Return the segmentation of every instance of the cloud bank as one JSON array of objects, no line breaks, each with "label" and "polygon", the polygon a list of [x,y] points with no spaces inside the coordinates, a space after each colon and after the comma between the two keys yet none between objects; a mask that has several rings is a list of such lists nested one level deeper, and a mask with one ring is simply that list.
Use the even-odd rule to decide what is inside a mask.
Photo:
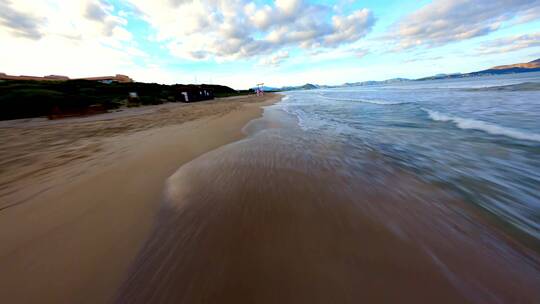
[{"label": "cloud bank", "polygon": [[345,15],[338,15],[328,6],[313,4],[300,0],[276,0],[272,5],[260,5],[244,0],[158,0],[150,2],[142,0],[129,0],[139,11],[144,12],[144,19],[157,30],[157,40],[166,43],[171,53],[179,57],[193,59],[202,59],[231,60],[251,57],[278,52],[287,47],[298,47],[306,49],[319,48],[333,48],[359,40],[369,32],[375,22],[372,12],[366,9],[357,10]]},{"label": "cloud bank", "polygon": [[486,35],[500,28],[503,23],[508,21],[519,22],[527,22],[540,17],[540,0],[436,0],[407,16],[396,24],[388,37],[396,42],[396,49],[401,50],[420,46],[427,47],[441,46],[449,43]]},{"label": "cloud bank", "polygon": [[45,20],[42,18],[37,17],[31,14],[25,13],[16,9],[11,6],[11,2],[7,0],[0,0],[0,24],[10,30],[11,33],[16,36],[36,40],[41,38],[42,34],[39,28]]},{"label": "cloud bank", "polygon": [[522,35],[518,35],[496,39],[482,43],[480,47],[477,49],[478,53],[482,55],[502,53],[506,53],[520,50],[533,47],[540,47],[540,31],[535,33]]},{"label": "cloud bank", "polygon": [[[475,56],[492,54],[493,61],[516,55],[506,53],[522,50],[519,54],[526,54],[528,49],[540,47],[537,25],[540,20],[540,0],[434,0],[414,11],[406,11],[396,20],[396,3],[367,2],[373,10],[362,8],[362,1],[340,0],[334,6],[327,0],[58,0],[0,0],[0,73],[36,75],[62,74],[74,77],[122,73],[130,75],[137,80],[168,83],[193,81],[195,75],[239,87],[250,85],[256,79],[284,84],[297,81],[326,82],[355,81],[364,77],[418,77],[438,71],[433,63],[445,68],[468,69],[480,64]],[[429,49],[485,35],[483,39],[472,41],[457,54],[452,46]],[[396,75],[396,64],[410,63],[418,61],[417,68]],[[484,41],[501,28],[508,37]],[[375,28],[376,16],[382,21],[389,21],[390,26]],[[329,63],[323,71],[317,68],[320,63]],[[229,73],[232,67],[238,72]]]}]

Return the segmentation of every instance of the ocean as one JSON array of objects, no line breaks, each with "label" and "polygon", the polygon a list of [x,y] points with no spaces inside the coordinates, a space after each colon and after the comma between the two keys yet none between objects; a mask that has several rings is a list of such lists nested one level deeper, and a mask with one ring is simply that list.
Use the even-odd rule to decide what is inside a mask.
[{"label": "ocean", "polygon": [[537,303],[540,299],[540,255],[538,249],[540,234],[540,93],[533,83],[540,83],[540,73],[517,75],[401,83],[390,85],[353,87],[287,92],[281,101],[264,109],[264,116],[244,126],[245,138],[207,153],[182,166],[166,181],[164,201],[154,229],[117,298],[118,303],[403,303]]},{"label": "ocean", "polygon": [[[369,151],[374,151],[390,163],[401,168],[430,183],[435,183],[459,195],[466,201],[478,206],[535,239],[540,239],[540,72],[499,76],[400,83],[392,85],[353,87],[287,93],[284,101],[275,107],[295,116],[307,137],[326,137],[349,146],[345,153],[340,152],[336,156],[347,162],[351,162],[350,170],[355,170],[354,160]],[[537,83],[536,90],[521,90],[519,86],[498,90],[485,88],[514,85],[522,83]]]}]

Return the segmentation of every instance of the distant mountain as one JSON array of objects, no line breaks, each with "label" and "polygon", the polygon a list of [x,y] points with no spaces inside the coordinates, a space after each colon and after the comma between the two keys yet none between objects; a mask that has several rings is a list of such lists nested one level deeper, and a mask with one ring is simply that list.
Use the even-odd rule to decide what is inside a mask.
[{"label": "distant mountain", "polygon": [[532,72],[536,72],[540,71],[540,59],[537,59],[531,62],[497,66],[485,70],[468,73],[438,74],[433,76],[417,79],[396,78],[380,81],[369,81],[346,83],[334,86],[324,85],[317,85],[308,83],[301,86],[287,86],[279,88],[264,87],[264,91],[281,91],[302,90],[334,88],[342,87],[363,86],[379,85],[399,83],[414,81],[461,78],[493,75]]},{"label": "distant mountain", "polygon": [[[268,92],[273,92],[280,91],[280,88],[271,87],[267,86],[262,86],[263,91]],[[258,87],[255,87],[251,88],[251,90],[255,91],[257,88]]]},{"label": "distant mountain", "polygon": [[320,85],[307,83],[301,86],[286,86],[279,88],[272,88],[272,90],[267,90],[265,87],[265,91],[283,91],[302,90],[323,89],[334,88],[354,86],[364,86],[368,85],[387,84],[403,82],[414,81],[410,79],[400,78],[391,79],[382,81],[367,81],[363,82],[347,83],[340,85]]},{"label": "distant mountain", "polygon": [[497,66],[490,69],[492,70],[502,70],[516,68],[522,68],[529,69],[540,68],[540,59],[539,59],[526,63],[521,63],[509,65],[507,65]]},{"label": "distant mountain", "polygon": [[450,77],[455,77],[463,74],[461,73],[455,73],[447,74],[445,73],[442,73],[432,76],[433,77],[445,78]]},{"label": "distant mountain", "polygon": [[457,78],[472,77],[494,75],[506,74],[521,73],[532,72],[536,72],[540,71],[540,59],[539,59],[526,63],[519,63],[515,64],[507,65],[496,66],[485,70],[462,74],[441,74],[433,76],[417,79],[418,81],[427,80]]},{"label": "distant mountain", "polygon": [[306,90],[317,89],[321,87],[318,85],[307,83],[305,85],[299,86],[286,86],[279,89],[281,91],[302,90]]},{"label": "distant mountain", "polygon": [[299,88],[306,90],[312,89],[316,89],[320,86],[308,83],[304,85]]},{"label": "distant mountain", "polygon": [[405,82],[412,81],[411,79],[401,78],[392,78],[394,79],[390,79],[382,81],[366,81],[362,82],[346,83],[341,86],[360,86],[373,85],[388,84]]},{"label": "distant mountain", "polygon": [[[290,91],[293,90],[307,90],[320,88],[321,86],[313,84],[307,83],[305,85],[299,86],[286,86],[279,88],[276,87],[262,86],[263,91],[268,92]],[[250,89],[254,91],[258,88],[254,87]]]}]

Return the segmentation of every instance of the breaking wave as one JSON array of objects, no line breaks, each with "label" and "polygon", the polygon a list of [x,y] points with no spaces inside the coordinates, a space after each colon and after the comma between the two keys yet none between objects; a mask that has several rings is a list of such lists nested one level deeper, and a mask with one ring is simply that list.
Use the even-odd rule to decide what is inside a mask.
[{"label": "breaking wave", "polygon": [[471,91],[539,91],[540,89],[540,82],[524,82],[522,83],[498,86],[483,87],[468,89]]},{"label": "breaking wave", "polygon": [[329,97],[321,94],[320,95],[321,97],[326,99],[338,101],[343,101],[360,102],[373,104],[382,105],[391,105],[408,104],[413,102],[407,101],[388,101],[384,100],[366,99],[343,98],[341,98]]},{"label": "breaking wave", "polygon": [[473,119],[465,118],[449,115],[435,111],[422,108],[429,116],[429,118],[435,121],[450,122],[455,124],[458,128],[463,129],[479,130],[490,134],[497,135],[501,135],[511,137],[516,139],[534,141],[540,142],[540,134],[529,133],[514,129],[501,126],[491,123],[483,121]]}]

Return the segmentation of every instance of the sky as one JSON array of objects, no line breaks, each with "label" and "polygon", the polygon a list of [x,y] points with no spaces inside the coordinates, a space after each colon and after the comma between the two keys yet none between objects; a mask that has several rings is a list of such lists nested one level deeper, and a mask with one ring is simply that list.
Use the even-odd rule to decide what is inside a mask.
[{"label": "sky", "polygon": [[125,74],[138,81],[164,83],[214,83],[227,85],[237,89],[245,89],[262,82],[269,86],[301,85],[307,83],[334,85],[350,82],[396,78],[417,78],[442,73],[472,72],[498,65],[531,61],[540,58],[540,0],[436,0],[430,1],[378,0],[318,0],[254,0],[0,0],[0,72],[15,75],[61,75],[79,77]]}]

